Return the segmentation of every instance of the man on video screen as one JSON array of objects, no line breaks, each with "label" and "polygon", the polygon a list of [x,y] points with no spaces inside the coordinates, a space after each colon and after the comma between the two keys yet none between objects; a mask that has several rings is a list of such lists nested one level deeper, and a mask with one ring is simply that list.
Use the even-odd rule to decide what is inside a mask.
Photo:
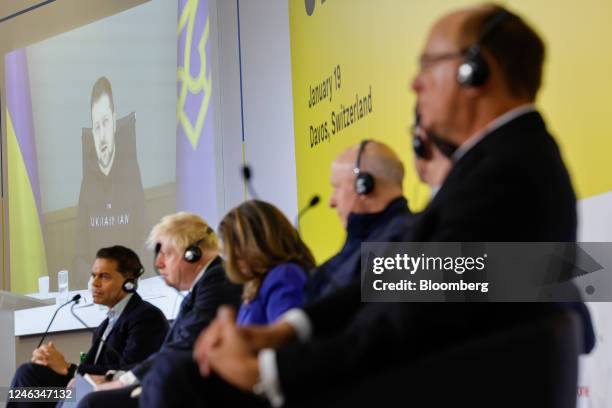
[{"label": "man on video screen", "polygon": [[100,77],[93,86],[90,103],[92,127],[83,129],[83,177],[80,190],[75,242],[75,256],[70,278],[71,288],[84,288],[87,284],[89,266],[94,258],[97,249],[105,246],[121,244],[141,252],[148,227],[144,193],[136,154],[135,131],[135,116],[133,112],[117,121],[111,83],[106,77]]}]

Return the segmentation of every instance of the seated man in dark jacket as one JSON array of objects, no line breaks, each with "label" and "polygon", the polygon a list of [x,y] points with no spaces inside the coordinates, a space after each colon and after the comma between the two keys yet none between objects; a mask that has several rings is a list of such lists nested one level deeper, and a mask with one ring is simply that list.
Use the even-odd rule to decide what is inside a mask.
[{"label": "seated man in dark jacket", "polygon": [[137,403],[137,399],[129,398],[132,392],[152,368],[154,362],[164,358],[164,355],[179,351],[190,352],[199,334],[214,318],[217,308],[224,304],[239,306],[242,286],[231,284],[226,276],[219,253],[219,244],[215,233],[202,218],[194,214],[180,212],[163,218],[152,230],[149,236],[148,245],[156,251],[155,265],[166,284],[180,291],[189,290],[182,302],[179,312],[159,352],[152,355],[146,360],[126,372],[115,373],[115,380],[103,384],[98,387],[100,391],[89,394],[81,401],[79,406],[108,406],[113,403],[122,406]]},{"label": "seated man in dark jacket", "polygon": [[[167,320],[160,310],[142,299],[135,291],[136,281],[144,270],[138,257],[132,250],[122,246],[114,246],[97,251],[90,278],[92,295],[94,303],[109,307],[108,316],[95,331],[92,345],[84,361],[79,365],[67,362],[62,354],[51,341],[33,351],[31,362],[23,364],[18,368],[12,382],[12,387],[65,387],[78,369],[78,373],[103,374],[109,370],[126,368],[142,361],[158,349],[162,343],[168,328]],[[8,407],[27,406],[29,404],[9,403]],[[40,407],[41,402],[34,405]]]},{"label": "seated man in dark jacket", "polygon": [[330,207],[335,208],[341,221],[347,232],[346,240],[341,250],[331,258],[315,269],[306,287],[306,301],[312,301],[347,285],[360,278],[360,250],[362,242],[374,242],[397,241],[399,237],[412,227],[415,217],[410,211],[402,191],[404,168],[400,159],[387,145],[373,140],[365,140],[359,144],[348,149],[339,155],[333,163],[330,180],[333,190],[329,203]]}]

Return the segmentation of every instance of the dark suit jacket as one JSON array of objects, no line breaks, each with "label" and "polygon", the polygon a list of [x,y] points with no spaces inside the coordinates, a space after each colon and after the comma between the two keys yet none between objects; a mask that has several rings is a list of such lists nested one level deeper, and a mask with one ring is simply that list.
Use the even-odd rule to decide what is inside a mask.
[{"label": "dark suit jacket", "polygon": [[97,363],[93,363],[103,334],[108,324],[108,318],[104,320],[96,330],[93,336],[93,342],[85,360],[78,368],[79,373],[103,374],[109,370],[126,369],[130,366],[143,360],[159,349],[168,330],[168,322],[164,315],[158,308],[143,300],[138,294],[134,293],[111,330],[101,350]]},{"label": "dark suit jacket", "polygon": [[[454,167],[440,190],[415,226],[403,241],[574,241],[576,228],[576,203],[569,177],[554,141],[547,131],[540,114],[533,112],[521,116],[491,133],[462,157]],[[292,344],[278,349],[276,356],[282,390],[288,402],[306,398],[314,390],[323,391],[330,386],[336,386],[344,379],[364,375],[424,356],[473,337],[558,311],[560,305],[551,303],[531,304],[427,303],[379,303],[361,304],[360,299],[360,284],[356,283],[304,308],[313,325],[314,340],[301,344]]]},{"label": "dark suit jacket", "polygon": [[[235,307],[239,307],[242,287],[231,283],[226,277],[221,258],[217,256],[208,267],[191,292],[183,300],[180,311],[167,335],[159,352],[191,350],[200,332],[214,319],[217,309],[221,305],[231,305]],[[157,353],[152,355],[146,360],[132,368],[132,372],[141,380],[148,371],[158,357]]]},{"label": "dark suit jacket", "polygon": [[361,242],[384,242],[400,240],[413,225],[416,219],[415,215],[409,210],[407,200],[403,197],[398,197],[389,203],[385,209],[378,213],[361,214],[351,213],[348,218],[346,240],[342,248],[338,253],[311,272],[311,276],[305,287],[305,302],[312,302],[359,279],[361,275]]},{"label": "dark suit jacket", "polygon": [[413,233],[406,236],[404,241],[450,241],[467,242],[471,241],[532,242],[542,241],[559,242],[575,242],[577,224],[576,201],[569,175],[565,167],[556,143],[547,131],[542,118],[536,111],[523,115],[491,133],[466,153],[457,163],[415,227]]}]

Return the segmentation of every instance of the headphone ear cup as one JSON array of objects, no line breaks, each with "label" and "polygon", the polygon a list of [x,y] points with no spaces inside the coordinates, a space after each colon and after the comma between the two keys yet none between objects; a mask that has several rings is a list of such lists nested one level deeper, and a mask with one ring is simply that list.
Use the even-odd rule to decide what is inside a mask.
[{"label": "headphone ear cup", "polygon": [[122,288],[123,290],[128,293],[132,293],[136,292],[137,286],[137,281],[134,279],[128,279],[123,283]]},{"label": "headphone ear cup", "polygon": [[199,261],[202,257],[202,252],[199,246],[195,245],[192,245],[185,250],[184,257],[185,261],[189,263],[195,263]]},{"label": "headphone ear cup", "polygon": [[366,172],[361,172],[356,176],[355,183],[355,190],[358,195],[365,195],[369,194],[373,191],[374,187],[374,179],[370,173]]},{"label": "headphone ear cup", "polygon": [[480,52],[476,51],[477,52],[468,52],[468,56],[464,60],[458,67],[457,76],[457,80],[460,85],[466,87],[478,87],[483,85],[487,81],[489,74],[489,68],[487,63],[482,57]]}]

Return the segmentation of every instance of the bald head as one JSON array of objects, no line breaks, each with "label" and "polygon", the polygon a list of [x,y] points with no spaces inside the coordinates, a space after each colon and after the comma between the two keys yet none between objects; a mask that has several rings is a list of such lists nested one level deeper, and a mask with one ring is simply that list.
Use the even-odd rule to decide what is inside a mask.
[{"label": "bald head", "polygon": [[483,51],[499,69],[506,89],[512,97],[533,102],[541,85],[543,66],[545,55],[545,45],[537,33],[519,16],[499,5],[491,3],[487,3],[452,12],[440,19],[432,30],[446,30],[450,34],[455,33],[454,38],[458,49],[465,50],[478,43]]},{"label": "bald head", "polygon": [[[411,85],[417,94],[417,102],[423,128],[428,132],[437,135],[446,141],[460,146],[471,136],[482,130],[490,121],[515,108],[534,101],[540,86],[545,46],[535,32],[518,16],[496,5],[486,4],[458,10],[444,16],[434,24],[428,36],[420,58],[421,69]],[[468,55],[473,58],[472,52],[487,65],[488,73],[478,85],[460,84],[458,78],[459,69]],[[468,51],[475,44],[477,48]]]},{"label": "bald head", "polygon": [[[372,140],[367,143],[361,155],[359,167],[361,171],[370,173],[377,182],[392,184],[401,189],[404,176],[404,167],[400,159],[390,147],[383,143]],[[337,157],[332,166],[341,170],[349,171],[352,175],[356,166],[360,144],[348,148]]]},{"label": "bald head", "polygon": [[351,147],[340,154],[333,163],[330,180],[333,191],[329,201],[330,207],[335,208],[341,221],[346,228],[349,213],[374,213],[382,211],[388,206],[390,202],[402,195],[402,185],[404,174],[404,168],[402,163],[394,152],[385,144],[371,140],[365,146],[360,159],[360,170],[371,174],[375,180],[373,192],[363,195],[358,195],[355,190],[355,181],[356,175],[354,171],[356,165],[360,144]]}]

